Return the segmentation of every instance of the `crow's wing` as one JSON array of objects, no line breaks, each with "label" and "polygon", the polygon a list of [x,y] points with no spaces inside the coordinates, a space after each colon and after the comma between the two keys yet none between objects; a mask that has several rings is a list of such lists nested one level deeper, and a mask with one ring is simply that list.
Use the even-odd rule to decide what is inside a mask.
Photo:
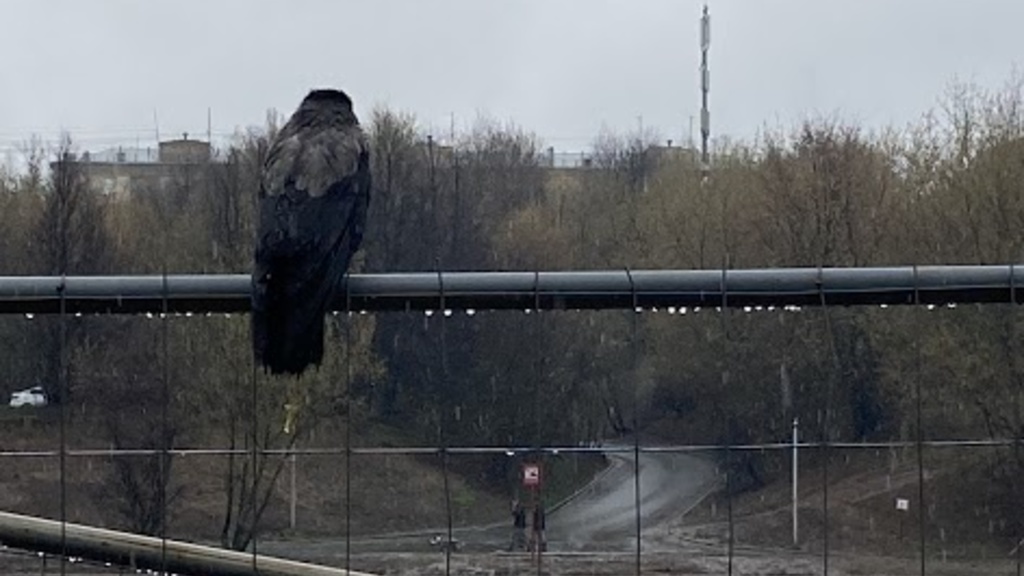
[{"label": "crow's wing", "polygon": [[290,192],[303,192],[314,198],[324,195],[328,190],[346,177],[358,173],[360,159],[367,154],[367,142],[364,134],[356,124],[332,129],[325,129],[310,133],[303,133],[300,125],[288,125],[283,129],[267,154],[262,184],[264,195],[273,195]]}]

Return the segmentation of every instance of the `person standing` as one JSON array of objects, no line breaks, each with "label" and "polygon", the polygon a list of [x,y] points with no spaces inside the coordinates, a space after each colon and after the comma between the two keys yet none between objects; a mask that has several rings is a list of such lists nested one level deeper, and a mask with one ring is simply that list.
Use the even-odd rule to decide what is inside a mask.
[{"label": "person standing", "polygon": [[543,504],[538,502],[533,512],[532,532],[530,546],[531,551],[535,551],[546,552],[546,539],[545,535],[546,519]]},{"label": "person standing", "polygon": [[508,551],[521,550],[526,549],[526,537],[525,533],[526,527],[526,514],[524,508],[518,499],[514,499],[512,503],[513,529],[512,539]]}]

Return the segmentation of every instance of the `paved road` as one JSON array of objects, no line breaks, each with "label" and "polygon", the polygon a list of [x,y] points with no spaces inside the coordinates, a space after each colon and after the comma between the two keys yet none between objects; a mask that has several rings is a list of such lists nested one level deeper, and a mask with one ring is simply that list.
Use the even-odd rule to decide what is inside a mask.
[{"label": "paved road", "polygon": [[[586,550],[599,549],[605,551],[634,548],[637,524],[636,499],[636,475],[633,453],[611,453],[612,468],[565,506],[551,514],[549,525],[549,550]],[[683,514],[702,500],[715,485],[715,466],[708,461],[689,454],[669,453],[641,453],[639,474],[640,522],[642,532],[654,529],[660,524]]]},{"label": "paved road", "polygon": [[[632,453],[616,452],[607,454],[612,466],[565,505],[548,515],[548,548],[549,552],[590,551],[628,551],[635,548],[636,521],[635,502],[635,473]],[[714,463],[686,453],[640,453],[640,475],[641,525],[644,534],[654,534],[662,523],[683,514],[702,500],[714,488],[716,479]],[[445,527],[436,530],[353,539],[353,553],[399,552],[428,551],[430,535],[444,535]],[[344,556],[344,541],[326,541],[280,542],[260,541],[260,551],[267,554],[312,561]],[[465,552],[493,552],[503,550],[508,546],[511,536],[511,517],[507,525],[458,528],[452,532]]]}]

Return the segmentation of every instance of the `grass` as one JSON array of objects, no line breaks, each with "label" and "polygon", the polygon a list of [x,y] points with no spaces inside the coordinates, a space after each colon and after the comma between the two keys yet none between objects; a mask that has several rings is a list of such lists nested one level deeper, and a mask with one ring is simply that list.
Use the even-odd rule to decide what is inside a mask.
[{"label": "grass", "polygon": [[[912,451],[853,450],[835,454],[829,465],[828,505],[829,548],[835,553],[863,553],[894,557],[913,557],[919,555],[921,519],[923,514],[926,550],[933,561],[1004,559],[1014,544],[1007,531],[1010,511],[999,512],[997,495],[986,467],[990,455],[980,450],[932,451],[926,455],[924,470],[925,501],[922,507],[919,497],[916,458]],[[792,485],[788,473],[760,489],[737,494],[731,501],[737,545],[792,549]],[[807,464],[801,468],[799,510],[799,551],[818,553],[823,550],[825,521],[823,466]],[[677,528],[697,537],[724,538],[727,534],[726,514],[729,500],[721,493],[698,506]],[[908,499],[910,512],[899,511],[894,504],[897,498]]]},{"label": "grass", "polygon": [[[286,460],[262,521],[264,538],[342,538],[349,527],[353,536],[441,527],[447,519],[444,479],[439,458],[396,454],[354,454],[347,474],[344,455],[309,455],[297,457],[294,473],[296,500],[296,526],[291,526],[292,467]],[[169,537],[192,541],[217,542],[225,511],[224,480],[226,462],[223,456],[188,455],[173,458],[171,488],[182,492],[174,504],[168,526]],[[66,461],[67,518],[71,521],[115,529],[127,529],[128,524],[119,510],[122,502],[109,457],[73,456]],[[10,457],[0,467],[0,510],[59,519],[60,471],[56,457]],[[506,521],[510,496],[519,487],[513,479],[489,483],[467,472],[481,469],[487,463],[465,461],[452,464],[448,478],[455,526]],[[0,450],[53,450],[59,448],[58,427],[53,407],[40,411],[2,410]],[[553,503],[587,481],[601,466],[599,458],[562,457],[549,461],[545,501]],[[408,446],[416,443],[399,430],[372,424],[361,427],[358,446]],[[96,424],[87,424],[78,413],[67,429],[71,447],[108,447]],[[325,427],[317,431],[309,445],[337,446],[343,432]],[[346,478],[352,481],[346,490]]]}]

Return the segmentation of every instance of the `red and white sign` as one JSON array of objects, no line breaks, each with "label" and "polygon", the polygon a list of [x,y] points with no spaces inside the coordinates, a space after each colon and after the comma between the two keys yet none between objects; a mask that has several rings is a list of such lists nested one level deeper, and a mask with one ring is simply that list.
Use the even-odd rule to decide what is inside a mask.
[{"label": "red and white sign", "polygon": [[526,464],[523,468],[523,485],[529,487],[540,485],[540,469],[538,465],[534,464]]}]

